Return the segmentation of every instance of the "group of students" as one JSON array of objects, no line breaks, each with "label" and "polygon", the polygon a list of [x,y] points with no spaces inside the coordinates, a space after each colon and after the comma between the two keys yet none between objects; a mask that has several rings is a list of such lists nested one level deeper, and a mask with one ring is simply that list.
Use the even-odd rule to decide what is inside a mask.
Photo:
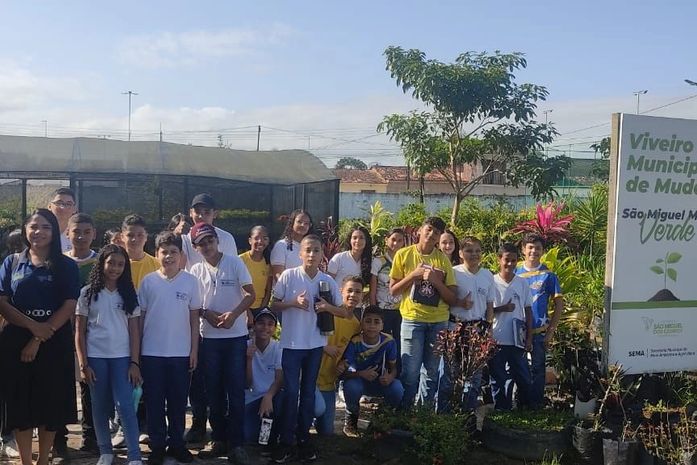
[{"label": "group of students", "polygon": [[[4,411],[3,431],[13,431],[23,465],[31,464],[32,429],[38,427],[39,447],[38,465],[47,465],[52,447],[54,458],[65,458],[65,425],[77,421],[73,349],[77,355],[83,412],[83,443],[97,445],[100,465],[110,465],[114,458],[109,419],[115,418],[123,430],[129,465],[141,465],[142,432],[149,436],[149,463],[157,465],[170,455],[183,464],[193,461],[185,440],[202,439],[210,421],[211,445],[198,453],[198,458],[225,457],[232,463],[250,463],[243,445],[257,438],[263,418],[273,419],[268,449],[273,463],[316,460],[317,452],[309,436],[313,424],[319,434],[334,434],[337,386],[341,384],[346,406],[344,433],[357,436],[360,400],[363,395],[380,396],[393,407],[410,408],[418,398],[427,404],[446,397],[448,382],[433,349],[438,332],[459,321],[489,323],[500,348],[489,367],[496,408],[511,408],[511,378],[518,387],[519,402],[535,407],[543,402],[545,351],[556,328],[563,304],[557,278],[539,262],[545,243],[536,237],[523,240],[524,264],[516,270],[519,250],[507,243],[499,248],[499,274],[480,268],[481,242],[468,236],[459,244],[440,218],[427,218],[419,229],[417,242],[405,248],[406,234],[401,228],[387,232],[384,251],[375,258],[369,232],[363,227],[352,228],[345,242],[347,250],[331,257],[323,273],[323,243],[313,232],[310,213],[298,209],[290,214],[282,238],[271,247],[267,228],[258,225],[249,232],[250,250],[238,256],[233,235],[213,225],[218,209],[210,194],[199,194],[192,200],[189,215],[177,214],[167,229],[155,236],[155,257],[144,252],[148,235],[144,220],[136,215],[127,216],[119,230],[108,232],[106,244],[98,253],[90,248],[97,232],[90,216],[78,212],[73,191],[63,188],[56,191],[47,209],[39,209],[26,219],[21,234],[24,250],[7,257],[0,268],[0,313],[6,324],[0,335],[0,370],[11,375],[0,380],[0,398]],[[321,312],[333,315],[334,332],[323,333],[317,325]],[[481,376],[476,376],[466,406],[475,407]],[[184,436],[187,399],[193,414],[193,428]],[[514,336],[521,321],[527,337],[522,348]],[[549,299],[556,303],[551,322],[546,316]],[[532,378],[526,355],[532,350]]]}]

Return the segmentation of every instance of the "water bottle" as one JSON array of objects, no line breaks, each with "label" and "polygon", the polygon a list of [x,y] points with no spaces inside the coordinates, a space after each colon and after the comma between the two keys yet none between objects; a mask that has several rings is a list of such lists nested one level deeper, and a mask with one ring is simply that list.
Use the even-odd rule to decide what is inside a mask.
[{"label": "water bottle", "polygon": [[[328,312],[317,313],[317,325],[320,329],[320,333],[325,336],[332,335],[334,332],[334,316]],[[333,297],[329,283],[325,281],[319,281],[319,296],[329,304],[333,304]]]},{"label": "water bottle", "polygon": [[258,440],[259,445],[268,445],[270,437],[273,421],[273,419],[267,417],[263,417],[261,421],[260,430]]},{"label": "water bottle", "polygon": [[138,408],[138,405],[140,401],[143,391],[142,387],[139,385],[133,388],[132,398],[133,398],[134,408],[137,412]]}]

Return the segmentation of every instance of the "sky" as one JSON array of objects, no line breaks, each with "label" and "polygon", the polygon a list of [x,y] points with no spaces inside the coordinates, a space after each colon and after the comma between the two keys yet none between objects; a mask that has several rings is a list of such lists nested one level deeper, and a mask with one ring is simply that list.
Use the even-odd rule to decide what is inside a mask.
[{"label": "sky", "polygon": [[180,143],[215,146],[219,140],[231,148],[255,150],[258,132],[261,150],[307,148],[331,167],[341,156],[354,156],[368,163],[403,164],[400,148],[375,129],[384,116],[421,107],[419,103],[403,93],[385,69],[384,49],[390,45],[420,49],[430,58],[449,63],[465,51],[525,52],[528,67],[516,74],[516,81],[543,85],[550,91],[547,101],[539,103],[538,120],[544,121],[543,110],[560,133],[547,152],[592,158],[591,144],[609,133],[612,112],[636,112],[635,90],[649,90],[640,97],[640,112],[656,116],[697,118],[697,88],[685,84],[684,79],[697,80],[697,4],[694,0],[634,1],[422,1],[400,0],[336,2],[328,1],[116,1],[1,1],[0,6],[0,134],[59,137],[102,137],[128,139],[128,90],[132,90],[131,140],[158,140]]}]

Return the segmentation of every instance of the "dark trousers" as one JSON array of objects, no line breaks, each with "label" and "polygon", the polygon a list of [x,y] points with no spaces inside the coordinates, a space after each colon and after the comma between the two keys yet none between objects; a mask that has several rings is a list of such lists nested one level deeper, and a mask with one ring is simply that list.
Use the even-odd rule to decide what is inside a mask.
[{"label": "dark trousers", "polygon": [[[195,428],[199,427],[205,429],[208,418],[208,411],[209,403],[206,389],[206,385],[204,369],[205,361],[205,356],[200,350],[198,364],[192,375],[190,389],[188,394],[189,398],[189,404],[191,405],[193,426]],[[200,347],[203,339],[199,339],[199,347]]]},{"label": "dark trousers", "polygon": [[312,349],[283,349],[282,361],[284,385],[286,393],[281,431],[281,443],[292,446],[294,433],[299,444],[309,440],[309,431],[314,415],[315,393],[318,374],[323,351],[323,346]]},{"label": "dark trousers", "polygon": [[[83,441],[88,440],[94,440],[96,443],[95,433],[93,425],[93,419],[91,397],[89,385],[80,381],[80,394],[82,410],[81,426],[82,432],[82,437]],[[56,431],[54,442],[55,444],[66,445],[68,432],[67,426],[64,425]]]},{"label": "dark trousers", "polygon": [[241,337],[216,339],[210,338],[203,338],[201,348],[205,381],[206,392],[210,405],[210,421],[212,430],[211,437],[214,441],[227,441],[230,447],[238,447],[243,445],[244,405],[244,393],[246,381],[246,363],[247,335]]},{"label": "dark trousers", "polygon": [[[531,377],[530,370],[525,350],[515,346],[509,345],[501,345],[498,352],[489,363],[489,371],[491,379],[491,386],[496,410],[509,410],[512,408],[513,392],[513,385],[515,382],[518,392],[519,405],[526,406],[529,404],[529,394],[531,383]],[[507,366],[510,373],[506,370]]]},{"label": "dark trousers", "polygon": [[162,449],[166,445],[176,449],[185,447],[184,436],[187,395],[190,383],[189,362],[189,357],[164,357],[142,356],[141,360],[142,374],[144,382],[146,417],[148,432],[150,439],[150,446],[151,450]]}]

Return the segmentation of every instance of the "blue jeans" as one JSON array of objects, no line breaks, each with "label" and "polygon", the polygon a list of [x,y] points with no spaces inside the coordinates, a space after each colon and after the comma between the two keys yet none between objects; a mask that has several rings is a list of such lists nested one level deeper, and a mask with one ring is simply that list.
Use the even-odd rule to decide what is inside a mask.
[{"label": "blue jeans", "polygon": [[545,334],[533,334],[531,373],[532,380],[529,395],[530,406],[534,408],[541,408],[544,404],[545,377],[546,371],[546,350],[544,346],[544,342]]},{"label": "blue jeans", "polygon": [[412,408],[419,385],[419,378],[421,374],[421,366],[426,367],[425,382],[424,402],[430,403],[434,400],[438,383],[438,370],[441,357],[433,352],[437,336],[440,331],[447,328],[447,321],[432,323],[419,322],[403,319],[401,327],[401,353],[402,365],[401,382],[405,390],[402,404],[406,408]]},{"label": "blue jeans", "polygon": [[247,335],[241,337],[216,339],[210,338],[203,338],[201,348],[205,378],[206,393],[210,404],[210,422],[212,430],[211,437],[213,441],[221,441],[229,443],[229,447],[238,447],[243,445],[244,412],[245,408],[244,399],[244,393],[246,381],[246,363]]},{"label": "blue jeans", "polygon": [[168,446],[177,449],[185,447],[184,436],[187,397],[191,376],[189,372],[189,357],[165,357],[141,356],[142,375],[144,380],[144,393],[146,412],[146,418],[151,450],[158,450]]},{"label": "blue jeans", "polygon": [[[529,403],[528,399],[531,380],[529,366],[525,350],[511,345],[500,345],[498,351],[489,364],[492,392],[494,399],[496,410],[510,410],[512,407],[513,383],[515,382],[518,392],[519,405],[526,407]],[[510,377],[506,367],[507,363],[510,371]]]},{"label": "blue jeans", "polygon": [[[208,416],[208,402],[206,390],[204,368],[204,355],[200,349],[199,354],[198,364],[192,375],[189,393],[189,403],[191,406],[193,425],[195,427],[201,427],[205,429]],[[200,339],[199,346],[200,348],[202,339]]]},{"label": "blue jeans", "polygon": [[139,445],[139,431],[133,399],[133,387],[129,381],[128,376],[130,357],[114,358],[98,358],[88,357],[88,362],[95,374],[96,380],[90,387],[93,423],[100,454],[113,454],[109,424],[109,420],[115,405],[118,411],[127,444],[129,461],[142,460]]},{"label": "blue jeans", "polygon": [[370,382],[362,378],[358,377],[344,380],[343,387],[346,404],[346,410],[351,414],[358,415],[360,407],[360,400],[363,395],[376,396],[380,396],[384,397],[387,404],[393,407],[398,407],[401,403],[405,391],[400,381],[396,379],[387,386],[381,385],[378,379]]},{"label": "blue jeans", "polygon": [[[262,397],[245,405],[244,414],[244,439],[245,443],[257,443],[259,435],[261,423],[261,418],[259,415],[259,409],[261,405]],[[273,406],[273,411],[270,418],[274,420],[269,441],[269,444],[274,444],[278,438],[280,427],[282,420],[283,405],[285,396],[285,392],[282,388],[274,397],[272,402]]]},{"label": "blue jeans", "polygon": [[323,414],[316,417],[315,426],[318,434],[323,435],[334,435],[334,423],[336,412],[336,390],[324,391],[319,390],[319,393],[324,402],[325,408]]},{"label": "blue jeans", "polygon": [[322,346],[311,349],[283,349],[282,362],[284,385],[287,395],[285,400],[281,432],[281,442],[285,445],[293,445],[294,433],[299,444],[309,441],[309,430],[314,417],[315,395],[316,384],[323,350]]}]

